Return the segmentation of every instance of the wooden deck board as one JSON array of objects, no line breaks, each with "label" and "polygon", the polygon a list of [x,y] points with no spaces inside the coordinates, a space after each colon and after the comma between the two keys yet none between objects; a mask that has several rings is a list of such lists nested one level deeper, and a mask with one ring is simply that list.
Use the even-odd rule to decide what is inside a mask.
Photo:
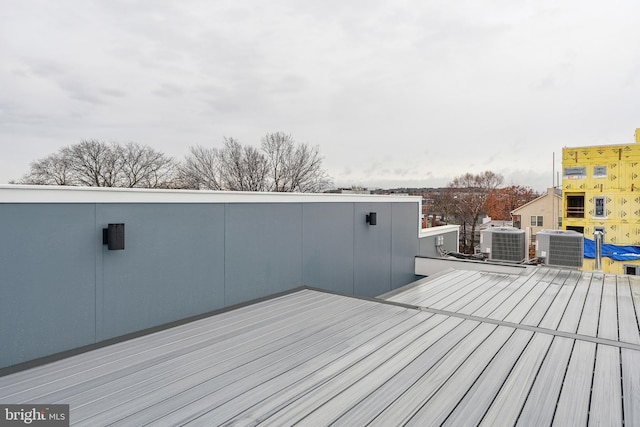
[{"label": "wooden deck board", "polygon": [[624,411],[624,420],[626,426],[636,426],[640,425],[640,351],[621,348],[622,374],[623,399]]},{"label": "wooden deck board", "polygon": [[514,299],[513,294],[522,293],[529,290],[537,284],[538,280],[542,278],[546,273],[546,269],[537,269],[535,272],[527,276],[519,276],[504,288],[490,300],[473,312],[469,312],[466,310],[462,310],[459,312],[466,314],[472,314],[476,316],[498,318],[497,310],[502,306],[507,306],[510,300]]},{"label": "wooden deck board", "polygon": [[518,329],[514,333],[487,366],[478,379],[469,389],[442,425],[448,426],[475,425],[479,423],[494,399],[499,393],[512,368],[517,362],[533,336],[533,332]]},{"label": "wooden deck board", "polygon": [[[12,374],[11,392],[16,394],[23,390],[45,387],[49,384],[62,380],[86,377],[94,375],[101,370],[107,370],[114,366],[120,367],[124,363],[137,363],[143,360],[153,360],[160,353],[168,354],[174,351],[180,351],[185,347],[216,336],[225,336],[230,328],[235,328],[239,326],[253,324],[258,326],[279,317],[290,310],[302,312],[315,309],[322,310],[325,305],[338,302],[340,298],[336,295],[314,293],[310,290],[290,295],[290,298],[277,298],[256,304],[252,308],[242,307],[232,312],[222,313],[216,316],[215,322],[212,326],[207,318],[188,323],[180,326],[111,345],[61,360],[53,364],[48,364]],[[7,399],[6,387],[0,383],[0,394]],[[55,389],[61,387],[63,383],[56,383]],[[154,351],[148,350],[152,343]]]},{"label": "wooden deck board", "polygon": [[574,342],[574,340],[560,337],[555,337],[540,369],[526,401],[522,411],[518,418],[517,426],[547,426],[551,425],[565,375],[568,365]]},{"label": "wooden deck board", "polygon": [[[385,382],[405,369],[429,347],[462,323],[453,321],[442,316],[434,316],[417,325],[412,329],[354,362],[354,355],[336,361],[298,381],[265,398],[268,392],[258,387],[234,399],[233,404],[223,405],[208,412],[196,420],[197,424],[211,420],[211,424],[225,422],[238,426],[250,420],[267,420],[272,424],[278,419],[283,423],[303,417],[309,412],[321,407],[328,406],[327,402],[336,404],[329,413],[333,416],[345,407],[350,407],[372,388]],[[274,390],[278,390],[273,384],[268,384]]]},{"label": "wooden deck board", "polygon": [[474,278],[479,276],[479,272],[474,271],[454,270],[451,273],[437,277],[432,280],[428,280],[418,287],[412,287],[389,298],[390,301],[400,302],[409,304],[420,305],[425,301],[430,301],[442,293],[446,295],[450,292],[452,287],[456,288],[456,284],[468,282]]},{"label": "wooden deck board", "polygon": [[578,334],[590,336],[594,337],[597,336],[599,318],[600,314],[600,306],[603,287],[604,275],[601,273],[594,273],[591,282],[583,309],[578,328]]},{"label": "wooden deck board", "polygon": [[554,339],[552,335],[535,333],[533,337],[513,368],[505,382],[483,418],[480,425],[486,426],[507,425],[514,425],[525,402],[532,386],[536,378],[537,373],[550,345]]},{"label": "wooden deck board", "polygon": [[[140,371],[127,378],[102,385],[98,385],[90,391],[67,396],[61,400],[73,403],[75,410],[75,419],[92,418],[92,407],[100,406],[103,411],[113,408],[119,408],[120,413],[124,413],[127,408],[135,406],[133,402],[148,393],[150,401],[158,397],[155,393],[166,388],[180,389],[181,385],[189,382],[192,377],[218,376],[238,365],[246,365],[248,370],[252,362],[260,359],[261,355],[268,354],[287,353],[294,344],[296,349],[329,338],[334,335],[348,331],[353,328],[361,328],[360,323],[366,322],[373,314],[370,309],[363,309],[360,313],[349,316],[349,313],[335,314],[334,319],[321,327],[317,324],[310,327],[300,327],[302,318],[297,322],[288,322],[290,327],[277,330],[272,333],[262,333],[258,328],[254,332],[254,337],[240,336],[241,342],[227,342],[219,346],[209,346],[180,358],[172,359]],[[396,315],[384,316],[392,322]]]},{"label": "wooden deck board", "polygon": [[[438,390],[453,374],[460,366],[486,339],[496,328],[496,325],[485,323],[481,324],[457,344],[430,369],[413,384],[397,399],[376,417],[369,425],[385,427],[394,424],[403,424],[409,421],[416,413]],[[310,424],[314,425],[313,419]]]},{"label": "wooden deck board", "polygon": [[244,364],[238,363],[220,370],[201,372],[186,376],[166,387],[157,388],[145,394],[133,398],[117,406],[117,411],[104,411],[99,414],[83,413],[89,423],[106,424],[114,422],[131,425],[139,425],[162,417],[174,411],[192,408],[202,402],[203,397],[225,390],[211,399],[219,404],[245,389],[257,386],[286,371],[293,372],[294,368],[312,359],[316,361],[339,357],[341,351],[350,343],[355,346],[381,335],[391,335],[399,333],[419,319],[413,316],[394,315],[386,316],[386,321],[374,326],[365,322],[350,329],[350,333],[329,333],[325,339],[318,341],[312,337],[308,340],[292,341],[289,346],[285,346],[277,351],[260,355]]},{"label": "wooden deck board", "polygon": [[476,311],[488,302],[494,299],[499,294],[505,291],[514,281],[513,276],[505,275],[503,276],[497,276],[495,280],[488,282],[483,292],[466,301],[460,300],[456,305],[452,305],[446,309],[448,309],[465,314],[470,314]]},{"label": "wooden deck board", "polygon": [[595,426],[612,425],[621,426],[623,417],[622,410],[622,397],[620,363],[620,348],[599,344],[598,343],[596,351],[596,360],[593,381],[591,403],[589,411],[589,425]]},{"label": "wooden deck board", "polygon": [[617,291],[616,276],[607,273],[604,280],[602,295],[598,329],[598,337],[614,340],[618,340],[618,324],[617,301]]},{"label": "wooden deck board", "polygon": [[508,301],[494,313],[491,313],[490,317],[496,319],[516,323],[520,322],[524,318],[540,297],[542,293],[544,293],[547,287],[550,286],[551,282],[558,272],[551,269],[546,271],[545,276],[533,286],[529,289],[527,289],[525,295],[519,295],[515,292],[513,296],[520,297],[517,301],[512,300]]},{"label": "wooden deck board", "polygon": [[577,332],[580,319],[582,315],[587,295],[589,291],[592,275],[590,272],[583,272],[577,282],[576,287],[566,308],[557,330],[561,331],[573,333]]},{"label": "wooden deck board", "polygon": [[636,317],[640,320],[640,276],[628,276],[629,281],[631,290],[632,299],[633,299],[636,312]]},{"label": "wooden deck board", "polygon": [[[562,285],[551,283],[544,290],[523,318],[516,321],[521,324],[533,326],[538,326],[544,317],[553,305],[559,292],[563,289]],[[555,316],[558,316],[558,313],[554,313]],[[564,307],[562,307],[562,312],[564,311]],[[512,321],[517,319],[511,318]]]},{"label": "wooden deck board", "polygon": [[561,286],[553,301],[537,326],[549,329],[557,330],[562,319],[566,311],[567,307],[576,288],[575,286],[565,286]]},{"label": "wooden deck board", "polygon": [[444,309],[449,311],[453,311],[457,308],[462,300],[463,304],[470,301],[474,298],[483,293],[486,289],[486,284],[492,280],[492,276],[480,274],[477,279],[464,285],[450,288],[448,293],[446,295],[442,294],[442,298],[438,299],[432,298],[426,306],[438,309]]},{"label": "wooden deck board", "polygon": [[428,400],[409,422],[408,425],[422,426],[427,425],[440,425],[458,405],[468,390],[479,377],[484,369],[491,361],[516,330],[508,327],[499,326],[464,362],[454,374],[449,378],[432,398]]},{"label": "wooden deck board", "polygon": [[618,296],[618,309],[619,339],[624,342],[640,344],[640,334],[634,304],[632,297],[629,276],[619,276],[617,282]]},{"label": "wooden deck board", "polygon": [[587,422],[596,347],[595,343],[584,341],[576,340],[574,344],[569,363],[553,420],[553,425],[558,427],[573,426],[585,426]]},{"label": "wooden deck board", "polygon": [[[363,423],[365,419],[374,417],[387,406],[391,404],[410,388],[412,383],[418,381],[421,376],[428,371],[450,352],[450,350],[479,326],[476,322],[465,321],[458,324],[447,333],[440,335],[437,340],[432,341],[422,353],[408,364],[405,369],[385,383],[373,393],[368,395],[364,400],[364,405],[360,406],[360,410],[373,409],[373,413],[360,411],[358,415],[359,423]],[[304,419],[303,424],[314,425],[313,419],[317,417],[328,416],[332,419],[341,415],[334,412],[325,412],[332,407],[320,408],[316,412],[308,411],[300,412],[296,406],[279,412],[267,421],[273,425],[290,425],[300,420],[307,413],[308,417]],[[317,409],[314,395],[309,400],[312,405],[312,410]],[[342,408],[342,413],[347,412],[347,408]]]}]

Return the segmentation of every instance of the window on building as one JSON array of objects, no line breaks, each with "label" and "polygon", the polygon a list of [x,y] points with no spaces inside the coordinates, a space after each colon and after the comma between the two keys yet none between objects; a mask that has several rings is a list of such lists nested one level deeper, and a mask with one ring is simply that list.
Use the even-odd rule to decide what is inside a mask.
[{"label": "window on building", "polygon": [[624,270],[624,274],[631,275],[640,275],[640,266],[624,264],[623,266]]},{"label": "window on building", "polygon": [[584,218],[584,194],[581,195],[567,196],[566,203],[567,203],[566,210],[566,218]]},{"label": "window on building", "polygon": [[605,215],[605,197],[595,197],[594,200],[594,216],[597,217],[604,217]]},{"label": "window on building", "polygon": [[516,228],[520,229],[521,227],[521,216],[519,215],[513,215],[512,219],[513,221],[513,226]]},{"label": "window on building", "polygon": [[564,174],[563,178],[568,179],[582,179],[586,178],[586,167],[582,166],[578,166],[580,167],[565,167],[564,170]]},{"label": "window on building", "polygon": [[607,176],[607,173],[606,166],[594,166],[593,171],[593,177],[596,178],[602,178]]},{"label": "window on building", "polygon": [[562,229],[562,217],[558,217],[558,228],[561,229]]},{"label": "window on building", "polygon": [[539,227],[543,226],[543,217],[541,216],[531,216],[531,225],[532,227],[539,226]]}]

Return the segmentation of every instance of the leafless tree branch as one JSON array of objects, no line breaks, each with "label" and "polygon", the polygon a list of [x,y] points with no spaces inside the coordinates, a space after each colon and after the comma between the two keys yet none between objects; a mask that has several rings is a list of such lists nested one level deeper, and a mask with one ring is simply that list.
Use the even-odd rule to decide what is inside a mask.
[{"label": "leafless tree branch", "polygon": [[77,144],[64,147],[58,152],[32,163],[30,172],[25,175],[20,182],[26,184],[61,185],[72,185],[106,187],[137,187],[156,188],[170,186],[173,179],[175,165],[173,160],[161,153],[149,147],[133,143],[129,143],[124,146],[114,142],[109,144],[98,140],[84,140]]}]

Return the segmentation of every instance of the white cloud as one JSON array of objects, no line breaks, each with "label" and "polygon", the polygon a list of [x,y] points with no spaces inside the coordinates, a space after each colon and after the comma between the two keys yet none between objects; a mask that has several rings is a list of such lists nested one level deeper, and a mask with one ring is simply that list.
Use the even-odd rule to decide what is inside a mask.
[{"label": "white cloud", "polygon": [[318,144],[336,183],[383,186],[404,182],[426,187],[444,185],[457,175],[491,169],[504,174],[507,182],[545,189],[552,173],[552,155],[566,146],[629,142],[638,123],[640,58],[635,45],[640,35],[638,2],[615,0],[605,6],[595,1],[536,2],[484,1],[436,2],[331,1],[306,4],[295,1],[123,1],[101,0],[92,2],[27,0],[7,3],[0,18],[0,81],[4,82],[0,98],[0,183],[17,178],[26,172],[30,161],[85,138],[140,142],[181,158],[191,144],[216,145],[227,135],[256,145],[264,133],[280,130],[310,144]]}]

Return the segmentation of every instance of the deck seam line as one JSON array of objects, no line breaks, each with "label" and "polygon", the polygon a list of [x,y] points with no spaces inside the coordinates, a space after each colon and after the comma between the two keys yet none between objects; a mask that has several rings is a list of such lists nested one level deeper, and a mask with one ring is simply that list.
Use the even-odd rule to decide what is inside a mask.
[{"label": "deck seam line", "polygon": [[553,335],[555,336],[579,340],[600,344],[640,351],[640,345],[625,342],[602,338],[561,331],[516,323],[465,314],[427,307],[420,307],[420,310],[431,313],[444,315],[461,318],[466,320],[470,320],[515,328],[535,332]]}]

